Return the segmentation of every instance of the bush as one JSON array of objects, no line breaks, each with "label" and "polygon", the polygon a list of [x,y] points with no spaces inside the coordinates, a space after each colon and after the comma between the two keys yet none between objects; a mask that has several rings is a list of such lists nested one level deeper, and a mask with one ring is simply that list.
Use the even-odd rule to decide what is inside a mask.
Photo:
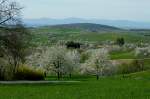
[{"label": "bush", "polygon": [[120,37],[122,38],[117,38],[116,43],[117,44],[120,46],[122,46],[126,43],[125,42],[124,38]]},{"label": "bush", "polygon": [[27,67],[22,67],[18,69],[17,73],[15,73],[14,78],[14,80],[44,80],[44,73],[42,71],[38,70],[34,70]]},{"label": "bush", "polygon": [[137,72],[145,70],[144,69],[144,60],[134,60],[130,63],[124,63],[120,65],[119,64],[118,73],[121,74],[127,74]]},{"label": "bush", "polygon": [[76,42],[71,41],[66,43],[67,48],[80,49],[81,44]]}]

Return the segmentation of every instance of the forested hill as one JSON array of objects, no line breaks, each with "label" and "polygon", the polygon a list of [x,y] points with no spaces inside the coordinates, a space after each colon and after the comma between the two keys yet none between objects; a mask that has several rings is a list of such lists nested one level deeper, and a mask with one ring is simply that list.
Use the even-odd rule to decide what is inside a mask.
[{"label": "forested hill", "polygon": [[121,29],[116,27],[105,25],[98,24],[88,23],[75,23],[73,24],[66,24],[58,25],[48,26],[51,28],[56,29],[60,29],[65,30],[63,29],[67,30],[71,30],[69,29],[74,30],[79,30],[91,32],[108,32],[109,31],[110,32],[123,30]]}]

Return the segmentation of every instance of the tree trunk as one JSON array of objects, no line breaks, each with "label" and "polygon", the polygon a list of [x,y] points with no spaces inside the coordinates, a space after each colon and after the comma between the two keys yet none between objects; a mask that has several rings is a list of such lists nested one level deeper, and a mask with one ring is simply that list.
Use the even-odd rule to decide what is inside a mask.
[{"label": "tree trunk", "polygon": [[47,75],[46,70],[44,73],[45,78]]},{"label": "tree trunk", "polygon": [[70,72],[69,76],[70,80],[72,78],[72,74]]},{"label": "tree trunk", "polygon": [[60,77],[62,80],[63,76],[63,75],[61,71],[60,73]]},{"label": "tree trunk", "polygon": [[60,72],[58,70],[57,75],[59,81],[60,79]]},{"label": "tree trunk", "polygon": [[97,73],[96,77],[98,81],[99,79],[99,75]]}]

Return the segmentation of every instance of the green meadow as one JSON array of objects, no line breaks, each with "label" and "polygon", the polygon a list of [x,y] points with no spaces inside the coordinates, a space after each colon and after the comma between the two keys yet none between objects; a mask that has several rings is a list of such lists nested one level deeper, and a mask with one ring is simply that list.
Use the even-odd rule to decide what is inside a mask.
[{"label": "green meadow", "polygon": [[131,74],[115,76],[111,77],[104,77],[97,81],[96,78],[91,76],[87,77],[78,76],[78,77],[73,76],[72,80],[77,80],[81,82],[67,83],[60,83],[40,84],[30,84],[10,85],[0,85],[0,99],[149,99],[150,97],[150,73],[149,71],[145,71],[143,72],[135,73]]}]

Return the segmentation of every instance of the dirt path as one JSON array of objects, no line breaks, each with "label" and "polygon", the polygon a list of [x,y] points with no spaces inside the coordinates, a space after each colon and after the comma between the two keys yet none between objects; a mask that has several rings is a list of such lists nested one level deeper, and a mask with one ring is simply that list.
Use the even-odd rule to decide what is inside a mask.
[{"label": "dirt path", "polygon": [[81,82],[79,81],[0,81],[0,84],[43,84],[56,83],[70,83]]}]

